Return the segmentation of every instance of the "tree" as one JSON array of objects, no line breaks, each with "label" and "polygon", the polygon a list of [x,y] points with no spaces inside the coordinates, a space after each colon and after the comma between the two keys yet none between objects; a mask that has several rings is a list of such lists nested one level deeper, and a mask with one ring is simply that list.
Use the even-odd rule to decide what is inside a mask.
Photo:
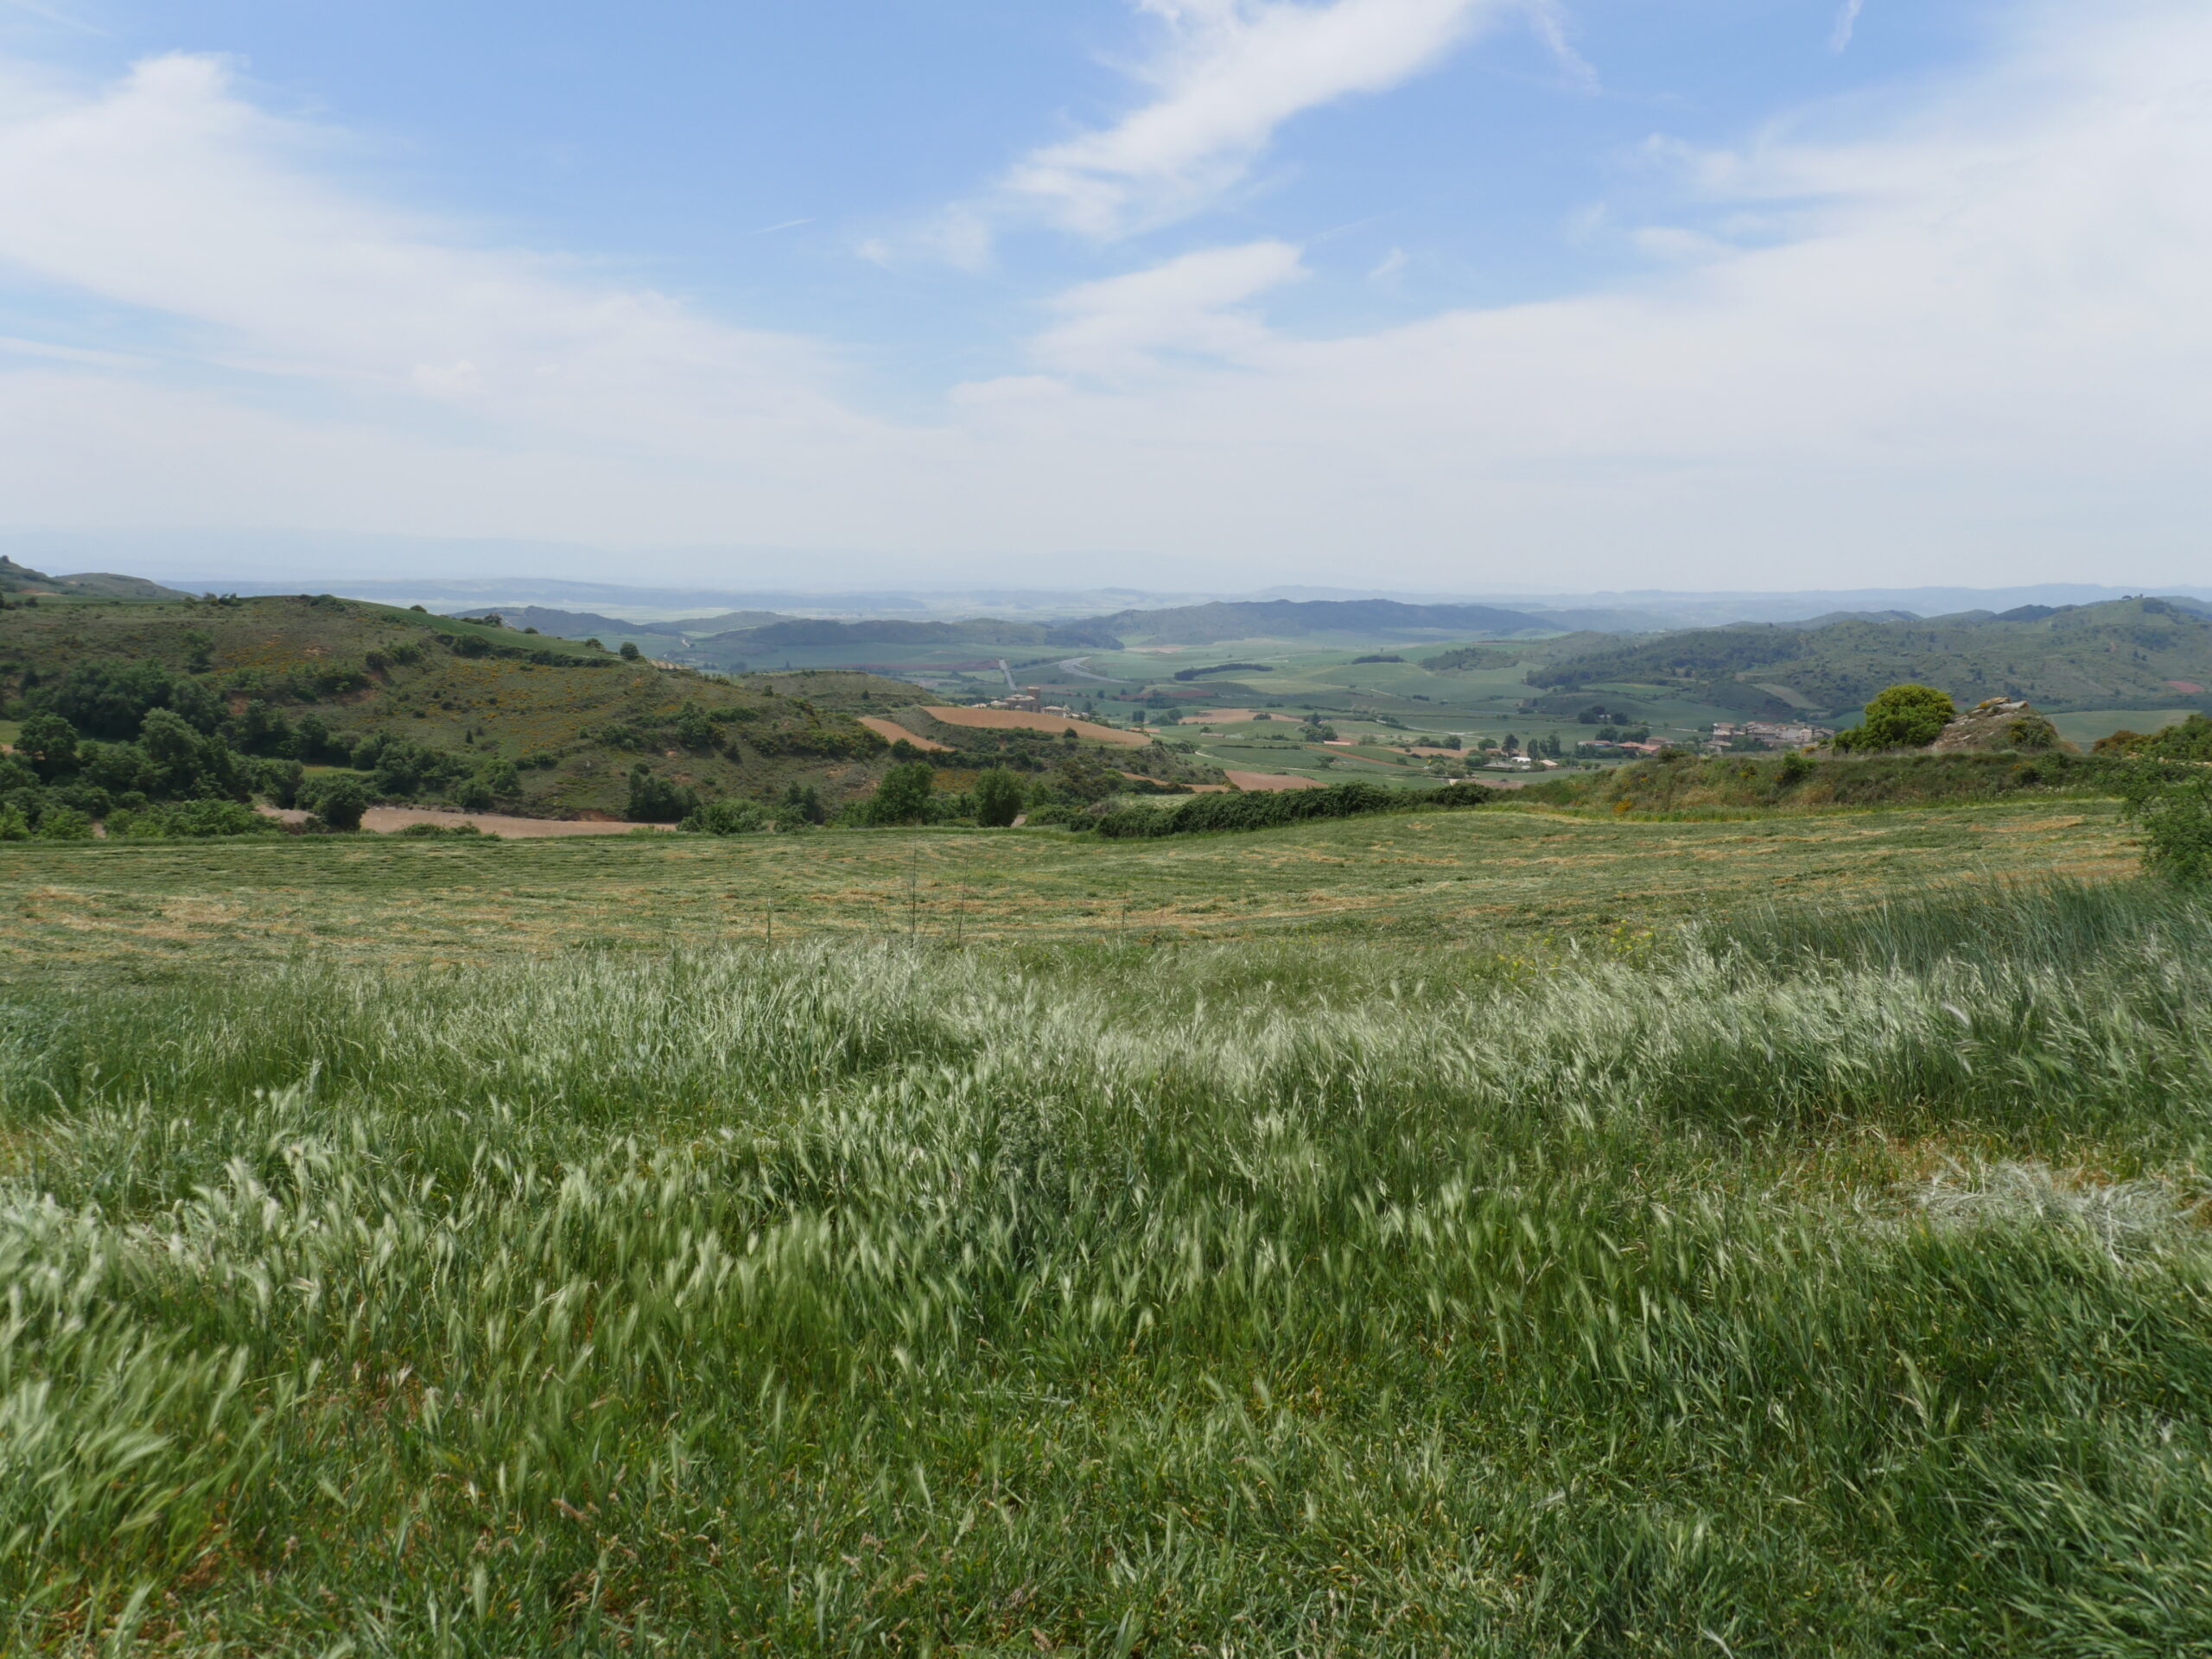
[{"label": "tree", "polygon": [[977,823],[988,827],[1009,827],[1021,810],[1023,797],[1020,781],[1007,768],[995,766],[983,771],[977,779],[974,792]]},{"label": "tree", "polygon": [[1886,688],[1865,707],[1861,725],[1837,733],[1834,746],[1841,750],[1924,747],[1934,742],[1957,712],[1948,695],[1932,687],[1907,682]]},{"label": "tree", "polygon": [[302,792],[302,798],[325,827],[333,830],[351,832],[359,829],[370,798],[362,782],[352,778],[339,777],[320,779],[312,789]]},{"label": "tree", "polygon": [[626,661],[638,661],[642,654],[634,641],[625,640],[620,647],[620,656]]},{"label": "tree", "polygon": [[868,823],[878,825],[908,823],[925,821],[929,814],[934,777],[933,770],[925,762],[912,762],[892,767],[867,806]]},{"label": "tree", "polygon": [[75,772],[79,765],[79,731],[66,719],[52,714],[38,714],[23,721],[15,747],[29,762],[41,781],[50,784]]}]

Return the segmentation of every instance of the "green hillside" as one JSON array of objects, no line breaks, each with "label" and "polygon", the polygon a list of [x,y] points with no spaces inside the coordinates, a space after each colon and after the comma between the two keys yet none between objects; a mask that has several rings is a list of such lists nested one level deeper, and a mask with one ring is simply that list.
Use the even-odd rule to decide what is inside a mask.
[{"label": "green hillside", "polygon": [[1657,687],[1671,696],[1751,715],[1848,715],[1886,685],[1908,679],[1942,687],[1962,706],[1994,696],[2025,698],[2049,711],[2212,706],[2212,620],[2183,601],[2139,598],[2077,607],[2027,607],[1996,615],[1976,613],[1905,621],[1851,620],[1818,627],[1745,625],[1690,631],[1585,652],[1531,670],[1529,684],[1568,691],[1602,686]]},{"label": "green hillside", "polygon": [[18,595],[36,597],[91,598],[141,601],[182,600],[189,596],[143,578],[105,573],[88,573],[73,575],[52,576],[15,563],[0,554],[0,596]]},{"label": "green hillside", "polygon": [[829,805],[874,788],[887,746],[852,716],[913,704],[919,690],[858,673],[818,672],[726,682],[543,635],[325,595],[140,605],[12,605],[0,615],[0,699],[11,713],[53,703],[63,689],[126,670],[161,670],[212,692],[229,715],[232,740],[248,753],[336,763],[358,752],[382,753],[378,792],[391,798],[448,798],[460,773],[490,779],[501,810],[535,815],[623,812],[630,771],[639,764],[702,794],[775,795],[797,783],[815,785]]}]

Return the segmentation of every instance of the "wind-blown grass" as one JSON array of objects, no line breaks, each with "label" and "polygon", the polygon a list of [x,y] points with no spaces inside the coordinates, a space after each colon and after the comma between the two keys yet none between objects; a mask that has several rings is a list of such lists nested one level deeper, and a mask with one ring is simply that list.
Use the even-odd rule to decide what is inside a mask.
[{"label": "wind-blown grass", "polygon": [[2212,1642],[2212,1253],[2196,1219],[2212,1056],[2212,914],[2161,889],[2120,886],[1790,916],[1507,959],[1351,944],[967,953],[876,944],[542,960],[386,976],[308,963],[137,990],[23,992],[0,1014],[0,1598],[17,1645],[417,1653],[1033,1650],[1167,1653],[2178,1652]]}]

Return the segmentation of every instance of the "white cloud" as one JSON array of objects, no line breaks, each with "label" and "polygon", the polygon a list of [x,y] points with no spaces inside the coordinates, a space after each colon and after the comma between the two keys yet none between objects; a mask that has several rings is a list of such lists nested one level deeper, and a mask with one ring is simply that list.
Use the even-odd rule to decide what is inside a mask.
[{"label": "white cloud", "polygon": [[[1030,344],[1029,372],[957,389],[931,421],[874,419],[843,389],[842,353],[814,342],[725,325],[668,297],[375,205],[333,181],[318,136],[268,119],[202,60],[161,60],[106,92],[0,100],[0,267],[87,302],[54,355],[0,354],[0,502],[14,524],[299,527],[647,543],[764,543],[893,550],[916,582],[1033,569],[1080,570],[1086,549],[1175,561],[1209,581],[1331,576],[1423,585],[1758,585],[2103,575],[2120,582],[2201,579],[2212,432],[2212,17],[2194,0],[2127,0],[2097,15],[2038,13],[1998,60],[1873,130],[1816,140],[1783,130],[1681,163],[1714,221],[1758,215],[1763,246],[1657,236],[1688,258],[1601,294],[1450,313],[1380,332],[1327,340],[1270,327],[1266,308],[1307,262],[1281,241],[1210,250],[1064,294]],[[165,325],[94,340],[85,320],[121,313]],[[803,561],[752,576],[798,582]]]},{"label": "white cloud", "polygon": [[1283,242],[1266,241],[1190,254],[1154,268],[1076,287],[1053,302],[1063,319],[1033,342],[1034,355],[1050,368],[1109,378],[1125,378],[1160,368],[1165,362],[1197,358],[1217,364],[1237,361],[1271,344],[1271,336],[1257,320],[1236,307],[1304,274],[1298,249]]},{"label": "white cloud", "polygon": [[1016,165],[1004,183],[1009,196],[1033,203],[1065,227],[1104,238],[1198,212],[1238,182],[1283,123],[1306,111],[1356,94],[1384,91],[1430,67],[1486,23],[1515,13],[1550,20],[1549,8],[1513,0],[1328,0],[1328,3],[1297,3],[1295,0],[1136,0],[1166,27],[1164,48],[1140,73],[1155,89],[1154,99],[1109,128],[1041,148]]}]

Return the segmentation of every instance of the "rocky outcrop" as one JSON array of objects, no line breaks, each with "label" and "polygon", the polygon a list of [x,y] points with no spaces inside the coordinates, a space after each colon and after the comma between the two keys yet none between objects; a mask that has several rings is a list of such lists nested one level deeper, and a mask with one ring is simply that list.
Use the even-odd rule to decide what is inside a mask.
[{"label": "rocky outcrop", "polygon": [[2074,747],[2063,741],[2054,725],[2024,699],[1987,698],[1948,722],[1930,747],[1932,753],[1962,753],[2003,751],[2042,752]]}]

